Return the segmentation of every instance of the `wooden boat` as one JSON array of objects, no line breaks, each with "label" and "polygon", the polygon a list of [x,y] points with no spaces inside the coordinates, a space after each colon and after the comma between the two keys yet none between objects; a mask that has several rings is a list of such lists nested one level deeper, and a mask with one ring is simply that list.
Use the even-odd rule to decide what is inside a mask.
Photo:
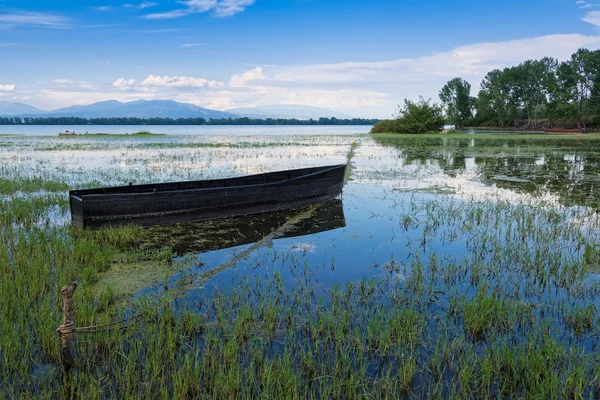
[{"label": "wooden boat", "polygon": [[346,165],[336,165],[283,171],[226,179],[123,186],[69,191],[72,220],[73,226],[87,228],[97,228],[107,225],[137,224],[143,226],[164,225],[277,211],[332,199],[341,194],[346,169]]}]

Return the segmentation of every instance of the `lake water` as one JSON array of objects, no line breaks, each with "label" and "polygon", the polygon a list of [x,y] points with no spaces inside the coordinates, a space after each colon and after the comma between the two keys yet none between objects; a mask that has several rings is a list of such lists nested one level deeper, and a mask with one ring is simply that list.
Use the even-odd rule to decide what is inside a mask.
[{"label": "lake water", "polygon": [[90,133],[129,134],[141,131],[171,135],[241,135],[245,136],[260,135],[280,135],[303,134],[311,135],[320,134],[345,134],[368,133],[372,126],[193,126],[161,125],[157,126],[149,125],[140,126],[124,125],[95,125],[91,126],[53,125],[27,126],[23,125],[0,125],[0,135],[21,135],[54,136],[61,132],[69,131],[82,134],[86,132]]},{"label": "lake water", "polygon": [[[523,372],[537,370],[526,363],[548,359],[548,347],[563,361],[541,368],[566,379],[573,364],[584,370],[586,393],[591,393],[600,337],[600,319],[596,310],[600,305],[600,200],[600,140],[560,138],[421,137],[365,134],[369,127],[157,127],[148,130],[170,134],[153,137],[88,137],[58,138],[54,132],[64,127],[41,127],[44,131],[25,130],[22,135],[0,137],[0,165],[4,180],[54,182],[41,190],[4,192],[1,205],[6,209],[23,197],[66,196],[66,190],[53,187],[83,187],[228,177],[294,168],[350,162],[350,178],[337,202],[314,212],[290,231],[270,237],[299,209],[288,215],[275,214],[146,230],[145,246],[152,249],[170,246],[181,269],[137,292],[133,299],[177,293],[176,308],[202,316],[210,321],[237,321],[241,310],[270,311],[278,321],[297,318],[260,354],[271,357],[312,347],[324,354],[322,361],[332,370],[336,364],[335,352],[321,343],[338,340],[328,329],[348,323],[347,334],[365,340],[377,350],[343,347],[365,365],[365,376],[379,380],[388,370],[397,373],[397,360],[417,360],[414,397],[424,397],[436,382],[428,370],[440,352],[448,352],[448,369],[437,378],[447,390],[457,384],[464,368],[507,354],[508,360],[518,358]],[[380,352],[386,339],[376,336],[390,327],[389,314],[401,309],[417,316],[423,329],[414,347],[406,348],[402,342]],[[40,224],[67,236],[69,212],[62,203],[36,215]],[[497,378],[516,383],[514,376],[499,368]],[[518,398],[532,382],[527,382],[511,393]],[[312,325],[320,327],[315,337],[305,333]],[[120,281],[136,280],[135,274],[122,274]],[[404,313],[398,324],[406,324]]]}]

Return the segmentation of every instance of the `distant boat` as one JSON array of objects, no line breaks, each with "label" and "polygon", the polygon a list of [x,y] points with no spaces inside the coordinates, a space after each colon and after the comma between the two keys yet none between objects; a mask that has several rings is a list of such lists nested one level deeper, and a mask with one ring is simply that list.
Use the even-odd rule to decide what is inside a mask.
[{"label": "distant boat", "polygon": [[85,228],[97,228],[107,225],[137,224],[143,226],[164,225],[262,213],[289,209],[300,206],[332,199],[341,194],[346,169],[346,165],[335,165],[273,172],[227,179],[124,186],[82,190],[69,191],[72,220],[73,226]]},{"label": "distant boat", "polygon": [[77,133],[73,131],[74,132],[71,132],[67,130],[68,131],[63,132],[59,132],[58,136],[70,136],[77,135]]}]

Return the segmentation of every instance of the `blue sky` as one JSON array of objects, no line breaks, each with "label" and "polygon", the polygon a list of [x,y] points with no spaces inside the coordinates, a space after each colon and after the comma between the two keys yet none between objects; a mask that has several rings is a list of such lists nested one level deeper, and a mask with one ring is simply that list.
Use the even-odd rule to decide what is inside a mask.
[{"label": "blue sky", "polygon": [[46,109],[106,100],[171,99],[217,109],[273,104],[302,104],[329,108],[354,116],[388,117],[404,98],[434,97],[447,80],[459,75],[470,81],[476,90],[480,81],[489,70],[548,55],[564,60],[579,47],[600,48],[600,5],[588,1],[560,0],[451,1],[431,0],[162,0],[134,1],[102,0],[66,1],[0,0],[0,100],[19,101]]}]

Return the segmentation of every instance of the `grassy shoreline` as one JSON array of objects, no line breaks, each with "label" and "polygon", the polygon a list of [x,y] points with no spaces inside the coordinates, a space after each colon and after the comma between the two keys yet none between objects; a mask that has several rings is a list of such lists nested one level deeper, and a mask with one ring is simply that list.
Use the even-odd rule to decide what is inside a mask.
[{"label": "grassy shoreline", "polygon": [[440,132],[431,132],[420,134],[400,133],[372,133],[368,135],[372,136],[393,137],[391,136],[413,138],[417,137],[424,138],[436,138],[479,139],[539,139],[541,140],[549,138],[554,139],[579,139],[583,140],[596,139],[600,139],[600,132],[582,134],[568,133],[531,133],[527,132],[503,133],[473,133],[475,134],[461,132],[451,133],[444,135],[440,134]]}]

